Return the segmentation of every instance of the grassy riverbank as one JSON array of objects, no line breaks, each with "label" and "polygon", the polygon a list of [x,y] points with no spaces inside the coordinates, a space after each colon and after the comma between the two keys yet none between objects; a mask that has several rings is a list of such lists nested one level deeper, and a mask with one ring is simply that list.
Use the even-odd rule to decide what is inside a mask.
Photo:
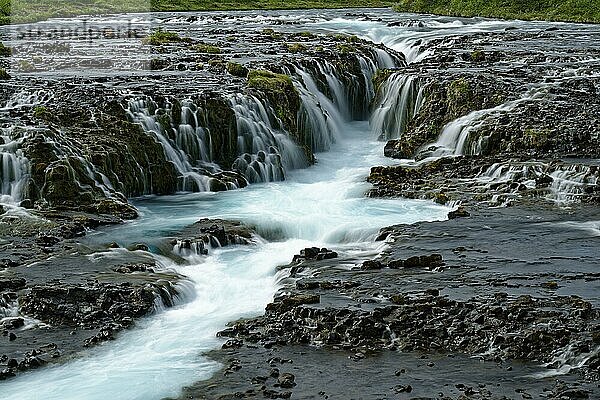
[{"label": "grassy riverbank", "polygon": [[151,0],[147,1],[131,0],[40,0],[33,2],[29,0],[12,0],[12,7],[11,0],[0,0],[0,24],[16,23],[36,21],[56,17],[124,12],[191,11],[203,11],[269,9],[294,9],[327,8],[383,7],[390,7],[396,5],[398,1],[362,0],[295,0],[289,1],[267,0],[225,1],[203,0]]},{"label": "grassy riverbank", "polygon": [[511,19],[564,21],[600,23],[600,0],[399,0],[399,4],[394,7],[398,11],[470,17],[477,16]]}]

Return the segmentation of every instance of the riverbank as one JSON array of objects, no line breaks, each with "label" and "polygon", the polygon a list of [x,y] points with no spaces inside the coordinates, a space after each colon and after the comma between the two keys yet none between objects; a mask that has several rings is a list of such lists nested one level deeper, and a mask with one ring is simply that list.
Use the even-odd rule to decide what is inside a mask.
[{"label": "riverbank", "polygon": [[495,0],[489,1],[467,0],[455,0],[449,1],[443,0],[429,1],[407,0],[401,0],[393,8],[399,12],[422,13],[462,17],[481,17],[511,19],[557,21],[593,23],[600,23],[600,11],[594,1],[584,0],[555,1],[551,0],[537,1],[503,1]]}]

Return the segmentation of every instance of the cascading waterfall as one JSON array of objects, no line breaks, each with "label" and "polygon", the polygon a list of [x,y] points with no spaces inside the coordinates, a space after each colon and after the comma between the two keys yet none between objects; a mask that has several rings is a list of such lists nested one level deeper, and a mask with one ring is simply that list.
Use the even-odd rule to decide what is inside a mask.
[{"label": "cascading waterfall", "polygon": [[19,147],[26,136],[24,132],[16,133],[14,129],[3,129],[0,135],[0,203],[11,205],[18,205],[22,199],[28,183],[30,174],[30,169],[29,162]]},{"label": "cascading waterfall", "polygon": [[[497,185],[506,184],[513,184],[515,193],[524,187],[530,190],[538,189],[540,190],[541,195],[552,201],[559,203],[568,203],[576,200],[600,182],[598,167],[593,166],[579,165],[548,164],[540,162],[508,162],[504,163],[495,163],[476,179],[490,189],[494,189]],[[543,189],[539,189],[537,184],[541,181],[546,182]]]},{"label": "cascading waterfall", "polygon": [[585,194],[587,189],[598,185],[599,179],[598,167],[591,167],[583,165],[569,165],[558,169],[551,173],[552,183],[550,187],[551,197],[558,202],[561,203],[573,201]]},{"label": "cascading waterfall", "polygon": [[[309,65],[294,65],[284,68],[284,73],[291,76],[300,97],[300,108],[297,118],[297,141],[284,129],[282,123],[268,102],[248,94],[237,94],[229,96],[228,101],[235,115],[237,129],[236,152],[237,156],[232,165],[217,165],[214,154],[212,134],[206,123],[204,111],[191,100],[182,101],[180,105],[181,115],[172,116],[177,108],[168,103],[163,109],[150,98],[131,100],[127,111],[131,120],[137,123],[163,147],[166,158],[174,164],[180,176],[179,191],[211,191],[211,175],[220,173],[231,168],[244,176],[249,183],[271,182],[284,180],[287,172],[309,166],[309,161],[301,146],[305,146],[314,152],[326,152],[337,139],[336,135],[343,130],[343,125],[349,121],[365,119],[368,113],[367,105],[374,94],[372,78],[378,69],[395,67],[403,62],[382,49],[376,49],[370,57],[356,55],[363,75],[349,80],[343,78],[337,68],[328,60],[315,60]],[[226,181],[227,189],[238,188],[235,184]],[[356,79],[365,81],[357,84]]]},{"label": "cascading waterfall", "polygon": [[[192,110],[191,104],[186,102],[182,107],[181,125],[175,128],[171,126],[170,122],[165,126],[157,121],[159,116],[149,110],[159,110],[159,106],[150,99],[136,99],[129,102],[128,113],[132,121],[139,123],[147,133],[154,137],[163,148],[167,160],[171,161],[178,171],[180,178],[177,190],[184,191],[210,191],[210,177],[202,174],[192,164],[191,156],[195,155],[201,160],[209,154],[206,144],[207,139],[210,143],[210,137],[204,128],[198,126],[196,114]],[[170,130],[174,130],[175,140],[169,137]]]},{"label": "cascading waterfall", "polygon": [[409,122],[418,114],[423,102],[423,88],[418,78],[412,75],[405,75],[397,73],[391,76],[383,83],[377,96],[377,100],[372,109],[372,114],[370,120],[371,130],[382,140],[387,140],[399,138],[405,131]]},{"label": "cascading waterfall", "polygon": [[[310,139],[309,145],[313,151],[318,152],[327,151],[334,142],[339,139],[336,135],[341,132],[341,128],[344,122],[344,117],[339,112],[335,102],[342,103],[346,100],[333,100],[320,90],[312,75],[300,68],[296,67],[294,73],[298,78],[295,85],[300,95],[301,101],[299,120],[299,130],[305,133]],[[333,91],[334,97],[337,93]]]},{"label": "cascading waterfall", "polygon": [[238,136],[237,140],[238,152],[242,154],[234,161],[233,168],[243,174],[251,183],[281,181],[285,179],[285,171],[309,166],[306,157],[300,148],[283,129],[274,127],[270,120],[277,119],[277,125],[283,125],[277,118],[270,106],[263,104],[258,98],[248,95],[237,94],[231,97],[230,101],[236,116]]},{"label": "cascading waterfall", "polygon": [[528,101],[538,100],[544,96],[543,86],[529,90],[521,97],[492,108],[474,111],[449,123],[443,128],[438,140],[434,143],[428,144],[422,147],[420,158],[429,157],[438,157],[464,155],[480,155],[488,138],[484,136],[473,138],[472,133],[477,131],[485,122],[488,117],[512,111],[521,104]]}]

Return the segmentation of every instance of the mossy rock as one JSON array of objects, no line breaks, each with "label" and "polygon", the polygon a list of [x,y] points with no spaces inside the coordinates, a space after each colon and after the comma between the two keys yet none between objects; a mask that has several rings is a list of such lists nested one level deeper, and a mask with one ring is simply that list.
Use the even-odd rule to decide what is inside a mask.
[{"label": "mossy rock", "polygon": [[372,81],[376,95],[378,93],[381,87],[390,77],[394,72],[393,70],[389,69],[378,69],[375,74],[372,78]]},{"label": "mossy rock", "polygon": [[308,50],[307,46],[301,43],[293,43],[285,45],[289,53],[302,53],[307,51]]},{"label": "mossy rock", "polygon": [[348,44],[338,44],[336,45],[336,49],[340,55],[348,55],[353,54],[356,52],[356,48],[352,45]]},{"label": "mossy rock", "polygon": [[0,41],[0,57],[7,57],[11,56],[12,52],[12,50],[11,48],[6,46],[2,43]]},{"label": "mossy rock", "polygon": [[273,92],[280,92],[284,93],[290,91],[296,92],[295,91],[292,80],[289,76],[275,73],[265,70],[253,70],[248,73],[248,86],[255,89]]},{"label": "mossy rock", "polygon": [[165,31],[161,29],[159,29],[153,33],[144,39],[143,38],[143,43],[148,45],[159,46],[171,43],[179,43],[183,42],[190,43],[192,40],[189,38],[185,38],[178,35],[177,33]]},{"label": "mossy rock", "polygon": [[33,114],[34,118],[44,121],[52,121],[53,119],[53,114],[44,106],[35,106],[33,109]]},{"label": "mossy rock", "polygon": [[5,69],[1,68],[0,69],[0,80],[7,80],[11,79],[11,77]]},{"label": "mossy rock", "polygon": [[201,43],[194,46],[195,50],[201,53],[212,54],[220,54],[222,53],[222,49],[214,45],[203,43]]},{"label": "mossy rock", "polygon": [[274,40],[280,39],[284,36],[282,34],[270,28],[266,28],[261,31],[261,33],[264,35],[269,37]]},{"label": "mossy rock", "polygon": [[244,66],[238,63],[232,62],[228,62],[226,68],[229,74],[230,74],[237,77],[245,78],[248,76],[249,70]]}]

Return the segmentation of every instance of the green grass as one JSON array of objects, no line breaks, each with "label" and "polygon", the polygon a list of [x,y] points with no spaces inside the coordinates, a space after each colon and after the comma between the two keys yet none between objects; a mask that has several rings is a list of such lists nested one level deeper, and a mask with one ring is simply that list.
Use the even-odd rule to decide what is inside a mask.
[{"label": "green grass", "polygon": [[136,0],[0,0],[0,24],[31,22],[50,18],[92,14],[104,14],[122,12],[192,11],[246,10],[261,9],[292,9],[325,8],[383,7],[393,7],[398,1],[372,0],[334,0],[330,1],[320,0],[305,0],[287,1],[265,0],[215,1],[203,0],[152,0],[148,1]]},{"label": "green grass", "polygon": [[538,20],[545,20],[600,23],[600,0],[399,0],[399,4],[394,8],[398,11],[409,12],[428,13],[446,15],[471,17],[478,16],[511,19]]},{"label": "green grass", "polygon": [[346,8],[363,7],[388,7],[395,6],[396,11],[429,13],[458,16],[481,16],[512,19],[534,19],[600,23],[600,0],[397,0],[393,1],[379,0],[297,0],[293,1],[259,0],[220,1],[212,0],[29,0],[0,0],[0,24],[29,22],[43,20],[54,17],[62,17],[89,14],[103,14],[120,12],[195,11],[212,11],[266,9]]}]

